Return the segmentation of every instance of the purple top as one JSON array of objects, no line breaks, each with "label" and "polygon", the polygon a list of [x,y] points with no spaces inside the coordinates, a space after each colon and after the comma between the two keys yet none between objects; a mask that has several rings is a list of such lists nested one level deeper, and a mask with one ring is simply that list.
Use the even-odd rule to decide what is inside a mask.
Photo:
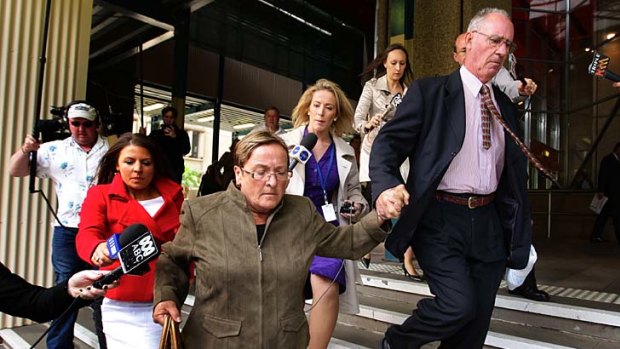
[{"label": "purple top", "polygon": [[[303,195],[311,199],[320,215],[324,215],[321,208],[325,203],[323,189],[321,182],[323,179],[328,202],[331,201],[333,193],[338,187],[339,179],[336,161],[336,153],[333,141],[318,163],[313,155],[305,165],[305,186]],[[339,203],[334,203],[334,209],[338,209]],[[330,222],[331,223],[338,226],[338,220]],[[318,173],[320,169],[321,174]]]}]

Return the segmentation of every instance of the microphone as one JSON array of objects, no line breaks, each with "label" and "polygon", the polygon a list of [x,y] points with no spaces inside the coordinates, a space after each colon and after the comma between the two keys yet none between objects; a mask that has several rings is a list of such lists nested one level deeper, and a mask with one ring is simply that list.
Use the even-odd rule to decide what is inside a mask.
[{"label": "microphone", "polygon": [[295,166],[299,163],[305,164],[309,159],[312,155],[311,151],[318,141],[318,137],[313,133],[308,133],[302,140],[300,144],[294,147],[291,151],[289,155],[290,157],[290,161],[288,169],[289,172],[293,170]]},{"label": "microphone", "polygon": [[113,234],[106,242],[108,249],[110,259],[116,259],[119,251],[123,247],[128,245],[129,243],[148,231],[148,230],[144,225],[140,224],[133,224],[128,227],[121,233]]},{"label": "microphone", "polygon": [[396,93],[390,100],[384,111],[381,115],[381,120],[386,121],[385,119],[388,113],[392,111],[394,109],[398,107],[398,106],[402,101],[402,97],[401,93]]},{"label": "microphone", "polygon": [[[134,275],[143,274],[149,270],[148,263],[159,255],[159,250],[153,236],[143,224],[134,224],[126,229],[125,232],[131,227],[138,226],[131,231],[138,231],[142,234],[126,244],[119,250],[117,255],[121,265],[107,274],[102,278],[93,283],[93,287],[101,289],[105,285],[109,284],[117,280],[122,276],[130,273]],[[123,241],[125,233],[123,233],[118,241]]]},{"label": "microphone", "polygon": [[593,75],[601,79],[606,79],[610,80],[614,82],[620,82],[620,76],[608,70],[608,66],[611,59],[607,56],[597,52],[595,52],[591,63],[588,69],[589,74]]}]

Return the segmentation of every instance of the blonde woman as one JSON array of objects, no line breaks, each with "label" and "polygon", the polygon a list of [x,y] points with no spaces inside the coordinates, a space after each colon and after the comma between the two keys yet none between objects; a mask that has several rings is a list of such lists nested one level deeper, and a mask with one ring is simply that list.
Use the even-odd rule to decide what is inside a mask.
[{"label": "blonde woman", "polygon": [[[287,188],[287,193],[306,196],[311,199],[319,213],[329,222],[336,226],[349,224],[367,211],[368,205],[361,192],[356,161],[353,148],[341,137],[343,133],[352,131],[353,109],[346,96],[337,84],[325,79],[320,79],[303,93],[292,115],[295,128],[282,137],[289,146],[298,144],[307,133],[314,133],[319,138],[312,151],[313,155],[306,164],[298,164],[293,171],[293,175]],[[309,349],[326,348],[332,335],[337,319],[339,310],[348,313],[357,313],[359,309],[355,287],[355,280],[361,281],[358,271],[353,261],[315,256],[310,268],[309,284],[306,290],[306,298],[313,298],[309,324],[310,338]],[[340,213],[340,208],[346,203],[351,204],[352,209],[351,213]]]}]

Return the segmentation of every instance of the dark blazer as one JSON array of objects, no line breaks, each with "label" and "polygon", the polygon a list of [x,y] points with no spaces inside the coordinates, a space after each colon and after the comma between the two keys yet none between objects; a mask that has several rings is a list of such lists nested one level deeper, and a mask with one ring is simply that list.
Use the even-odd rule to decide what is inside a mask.
[{"label": "dark blazer", "polygon": [[607,197],[613,200],[620,200],[620,161],[615,157],[613,153],[610,153],[601,160],[598,179],[598,192],[602,192]]},{"label": "dark blazer", "polygon": [[[13,316],[23,317],[31,319],[38,322],[45,322],[53,319],[57,317],[72,304],[73,298],[67,293],[67,282],[50,288],[45,288],[33,285],[29,283],[19,276],[13,273],[0,262],[0,311]],[[85,305],[81,301],[79,305]]]},{"label": "dark blazer", "polygon": [[154,140],[165,154],[173,171],[174,179],[176,182],[180,183],[184,169],[184,161],[183,156],[189,153],[191,149],[188,133],[182,129],[173,124],[175,130],[176,138],[169,137],[165,135],[162,129],[157,129],[151,132],[149,137]]},{"label": "dark blazer", "polygon": [[[403,210],[400,218],[386,240],[385,247],[396,256],[401,256],[410,244],[413,235],[435,193],[438,186],[452,160],[461,149],[465,134],[465,105],[462,80],[458,69],[450,75],[418,80],[412,83],[393,119],[382,128],[373,145],[370,161],[370,173],[374,201],[383,191],[403,183],[398,166],[409,156],[411,165],[406,187],[411,196],[409,203]],[[509,135],[505,132],[505,163],[496,193],[495,200],[506,237],[508,264],[511,268],[522,269],[527,265],[531,241],[530,208],[527,196],[527,159]],[[500,108],[500,112],[508,124],[517,135],[523,135],[518,120],[518,112],[508,97],[493,85],[495,98]]]}]

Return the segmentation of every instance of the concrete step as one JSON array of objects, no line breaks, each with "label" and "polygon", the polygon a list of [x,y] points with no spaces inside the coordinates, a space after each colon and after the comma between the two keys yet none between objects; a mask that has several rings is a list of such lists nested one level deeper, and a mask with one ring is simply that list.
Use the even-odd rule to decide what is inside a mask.
[{"label": "concrete step", "polygon": [[[490,331],[485,343],[489,346],[503,348],[620,348],[620,313],[615,305],[611,304],[565,298],[557,296],[553,297],[553,302],[536,302],[509,295],[501,289],[498,295]],[[364,286],[359,286],[358,291],[363,310],[358,317],[369,317],[388,324],[400,324],[409,316],[417,301],[425,297],[432,297],[426,284],[412,281],[398,275],[374,272],[361,269]],[[342,320],[358,326],[357,320],[341,316]],[[383,332],[382,325],[375,325],[369,330]]]},{"label": "concrete step", "polygon": [[[553,292],[553,302],[536,302],[509,295],[503,288],[498,293],[490,331],[485,342],[485,348],[553,349],[576,348],[608,349],[620,347],[620,304],[615,294],[594,294],[587,291],[562,289],[541,285],[543,289]],[[377,348],[388,325],[402,323],[411,313],[419,299],[432,296],[426,284],[412,281],[403,276],[399,264],[377,263],[372,271],[361,268],[363,285],[357,285],[362,311],[357,315],[341,314],[329,349],[360,348]],[[38,324],[10,329],[0,330],[0,348],[29,348],[50,324]],[[82,308],[76,326],[75,344],[77,349],[98,348],[90,308]],[[193,305],[194,297],[189,295],[182,310],[184,322]],[[430,343],[423,348],[437,348],[438,343]],[[45,349],[45,340],[36,347]]]}]

